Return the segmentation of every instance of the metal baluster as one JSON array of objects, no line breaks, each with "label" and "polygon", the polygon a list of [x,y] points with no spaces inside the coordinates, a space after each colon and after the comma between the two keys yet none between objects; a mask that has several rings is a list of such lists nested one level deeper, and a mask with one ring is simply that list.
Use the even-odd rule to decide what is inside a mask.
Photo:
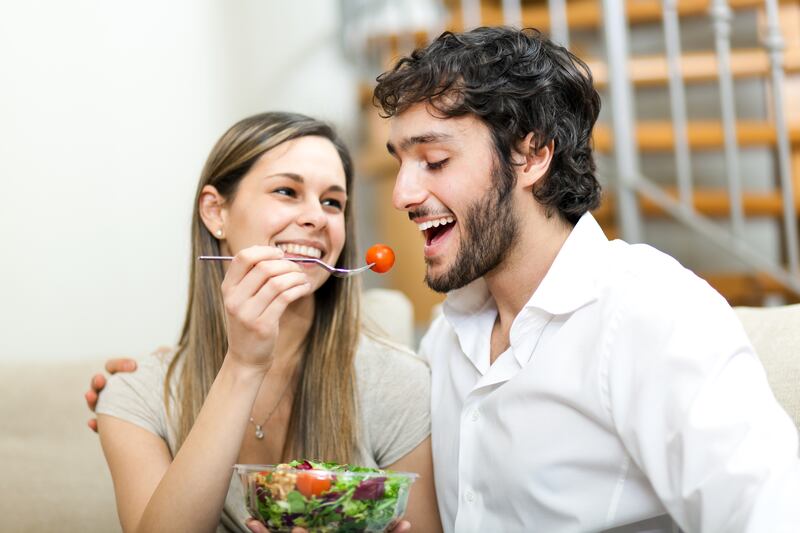
[{"label": "metal baluster", "polygon": [[663,15],[666,51],[667,55],[670,102],[675,142],[675,151],[679,199],[683,207],[688,210],[693,210],[692,191],[692,176],[688,138],[687,115],[685,99],[685,88],[682,75],[681,62],[681,46],[678,15],[677,10],[677,0],[663,0]]},{"label": "metal baluster", "polygon": [[613,125],[615,155],[618,179],[618,213],[622,228],[622,237],[630,243],[641,242],[641,232],[639,211],[635,190],[636,182],[640,174],[637,152],[637,144],[634,132],[633,90],[628,73],[628,31],[624,0],[604,0],[603,5],[603,14],[609,76],[609,88]]},{"label": "metal baluster", "polygon": [[731,222],[734,235],[739,238],[743,238],[744,226],[741,185],[738,161],[738,143],[736,127],[736,118],[733,85],[730,63],[730,24],[732,17],[731,11],[726,0],[713,0],[710,10],[714,28],[718,67],[720,96],[721,100],[721,111],[724,133],[724,147],[729,189],[731,209]]},{"label": "metal baluster", "polygon": [[396,12],[391,13],[393,20],[397,21],[397,48],[398,56],[401,57],[413,51],[415,47],[415,32],[418,22],[413,0],[404,0],[394,5],[398,6]]},{"label": "metal baluster", "polygon": [[553,41],[568,49],[569,47],[569,35],[566,0],[549,0],[548,5],[550,24],[550,36]]},{"label": "metal baluster", "polygon": [[481,22],[480,0],[461,0],[462,12],[462,17],[464,28],[464,32],[479,26]]},{"label": "metal baluster", "polygon": [[504,25],[520,28],[522,27],[522,23],[521,4],[520,0],[502,0],[502,5]]},{"label": "metal baluster", "polygon": [[787,242],[786,246],[789,265],[789,272],[794,276],[800,276],[800,271],[798,267],[798,246],[797,221],[791,172],[790,157],[789,134],[783,107],[784,99],[783,41],[778,20],[778,6],[776,0],[766,0],[765,5],[767,17],[767,32],[764,44],[770,58],[772,94],[776,133],[780,179],[783,202],[784,230]]},{"label": "metal baluster", "polygon": [[434,21],[429,26],[427,29],[427,43],[430,43],[446,30],[447,12],[443,0],[434,0],[433,3],[436,14]]}]

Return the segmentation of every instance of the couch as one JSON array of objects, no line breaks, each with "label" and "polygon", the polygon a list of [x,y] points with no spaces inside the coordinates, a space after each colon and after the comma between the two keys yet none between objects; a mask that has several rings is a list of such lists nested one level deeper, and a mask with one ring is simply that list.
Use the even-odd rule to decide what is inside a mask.
[{"label": "couch", "polygon": [[[90,376],[102,368],[103,361],[93,359],[78,361],[30,362],[0,361],[0,388],[3,400],[0,404],[0,454],[2,494],[0,498],[0,531],[27,532],[55,531],[64,532],[112,532],[120,530],[117,520],[112,484],[97,437],[86,426],[88,415],[83,398]],[[800,305],[775,308],[738,308],[737,312],[763,361],[776,397],[800,427]],[[411,344],[413,337],[412,309],[405,297],[393,291],[371,290],[365,294],[365,312],[386,334],[400,342]]]}]

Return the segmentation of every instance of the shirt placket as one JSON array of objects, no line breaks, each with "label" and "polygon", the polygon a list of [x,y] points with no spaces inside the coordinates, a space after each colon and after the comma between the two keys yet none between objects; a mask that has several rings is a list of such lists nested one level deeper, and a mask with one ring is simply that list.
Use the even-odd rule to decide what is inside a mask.
[{"label": "shirt placket", "polygon": [[[492,432],[498,430],[492,423],[498,418],[486,409],[486,398],[490,393],[502,394],[502,390],[496,390],[522,370],[521,360],[527,363],[532,357],[548,321],[536,315],[525,319],[517,328],[512,328],[511,345],[495,362],[486,374],[479,379],[475,386],[465,399],[460,415],[458,474],[458,504],[455,523],[455,532],[478,531],[481,518],[486,508],[486,497],[476,486],[488,486],[482,477],[491,474],[481,470],[482,459],[480,455],[492,446],[482,446],[483,440],[492,438]],[[492,406],[502,405],[503,401],[491,401]],[[494,453],[503,453],[496,449]]]}]

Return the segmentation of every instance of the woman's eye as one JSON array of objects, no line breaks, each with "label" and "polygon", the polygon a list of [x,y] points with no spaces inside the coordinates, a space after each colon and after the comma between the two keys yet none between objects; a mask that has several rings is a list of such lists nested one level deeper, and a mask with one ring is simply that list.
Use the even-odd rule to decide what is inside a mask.
[{"label": "woman's eye", "polygon": [[327,207],[331,207],[338,210],[343,210],[343,204],[341,201],[334,199],[325,199],[327,200],[323,200],[322,204]]},{"label": "woman's eye", "polygon": [[444,167],[449,160],[449,158],[447,158],[434,162],[427,162],[426,165],[428,170],[438,170]]},{"label": "woman's eye", "polygon": [[295,197],[297,195],[295,190],[291,188],[287,187],[282,187],[272,191],[277,194],[291,197]]}]

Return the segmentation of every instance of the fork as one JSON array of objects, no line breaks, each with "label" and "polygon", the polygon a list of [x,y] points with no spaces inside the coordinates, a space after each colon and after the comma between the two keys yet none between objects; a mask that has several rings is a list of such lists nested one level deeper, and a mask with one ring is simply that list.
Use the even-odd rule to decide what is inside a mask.
[{"label": "fork", "polygon": [[[336,277],[345,278],[362,272],[371,268],[376,263],[371,263],[358,268],[351,269],[339,268],[334,267],[316,258],[304,257],[285,257],[284,259],[300,263],[314,263],[326,270]],[[209,261],[229,261],[234,258],[231,256],[198,256],[198,260]]]}]

